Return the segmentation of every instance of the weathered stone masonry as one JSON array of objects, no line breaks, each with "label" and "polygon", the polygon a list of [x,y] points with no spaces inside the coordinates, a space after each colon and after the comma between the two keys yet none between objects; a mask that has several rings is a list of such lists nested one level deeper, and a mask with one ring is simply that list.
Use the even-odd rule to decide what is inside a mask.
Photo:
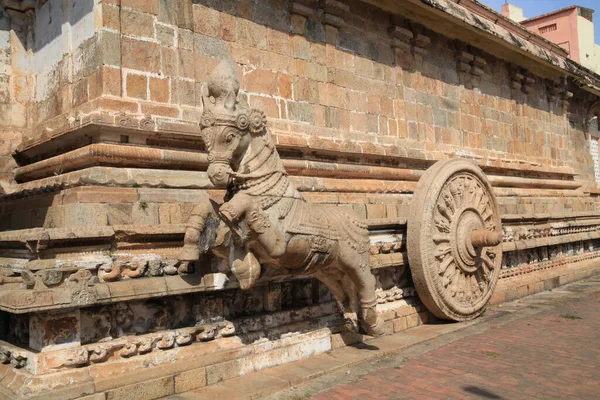
[{"label": "weathered stone masonry", "polygon": [[595,272],[600,244],[600,218],[586,123],[597,112],[600,77],[567,60],[562,49],[538,37],[527,39],[522,29],[479,5],[468,1],[308,0],[198,0],[76,0],[14,1],[0,1],[0,180],[3,194],[0,206],[0,396],[46,396],[49,388],[64,399],[97,392],[115,396],[145,387],[155,396],[180,392],[338,347],[363,338],[343,331],[343,321],[328,290],[313,278],[277,276],[268,271],[252,291],[241,291],[225,266],[207,257],[184,271],[178,263],[185,225],[195,204],[208,196],[221,201],[225,192],[214,190],[206,174],[208,161],[199,126],[208,75],[221,60],[231,57],[241,80],[240,103],[264,110],[285,169],[306,200],[351,208],[369,225],[371,267],[377,279],[378,308],[389,333],[415,326],[431,318],[413,289],[406,253],[406,221],[413,190],[426,169],[438,160],[459,157],[476,161],[493,185],[503,223],[503,264],[493,302],[502,302],[582,278]]}]

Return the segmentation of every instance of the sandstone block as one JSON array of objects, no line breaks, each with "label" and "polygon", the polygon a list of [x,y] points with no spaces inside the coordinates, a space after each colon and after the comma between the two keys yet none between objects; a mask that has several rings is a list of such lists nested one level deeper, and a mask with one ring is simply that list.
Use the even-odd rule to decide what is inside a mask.
[{"label": "sandstone block", "polygon": [[133,35],[141,37],[154,38],[154,16],[150,14],[133,9],[122,8],[121,13],[121,30],[124,35]]},{"label": "sandstone block", "polygon": [[408,322],[406,317],[400,317],[402,318],[397,318],[393,320],[394,333],[395,332],[399,332],[407,329],[408,327]]},{"label": "sandstone block", "polygon": [[415,327],[421,324],[421,320],[418,314],[414,313],[416,314],[411,314],[406,316],[406,322],[407,328],[410,328]]},{"label": "sandstone block", "polygon": [[122,88],[121,81],[121,73],[120,69],[116,68],[112,68],[107,66],[103,66],[101,70],[102,76],[102,90],[103,94],[111,95],[116,96],[120,96]]},{"label": "sandstone block", "polygon": [[143,380],[143,373],[139,373],[140,383],[126,386],[111,390],[106,391],[106,400],[150,400],[170,395],[175,393],[174,377],[170,376],[162,378],[150,380]]},{"label": "sandstone block", "polygon": [[225,380],[244,375],[255,371],[254,366],[251,356],[246,357],[208,366],[206,368],[206,383],[209,385]]},{"label": "sandstone block", "polygon": [[119,7],[115,5],[109,4],[103,4],[102,11],[103,26],[110,29],[118,30],[120,29],[119,12]]},{"label": "sandstone block", "polygon": [[113,67],[121,66],[121,38],[120,34],[108,31],[103,31],[101,38],[101,56],[103,64],[106,65],[115,66]]},{"label": "sandstone block", "polygon": [[70,204],[64,205],[64,220],[65,226],[91,226],[95,225],[102,226],[107,226],[107,205],[103,204],[97,204],[84,203],[80,204]]},{"label": "sandstone block", "polygon": [[193,29],[193,12],[192,1],[181,1],[173,2],[170,0],[159,0],[158,11],[158,20],[163,23],[180,27],[187,29]]},{"label": "sandstone block", "polygon": [[[175,30],[173,27],[160,24],[156,24],[156,37],[161,42],[161,46],[168,47],[173,47],[175,43]],[[187,40],[187,35],[186,38]]]},{"label": "sandstone block", "polygon": [[193,14],[194,32],[209,36],[218,37],[220,33],[220,12],[212,8],[198,4],[193,4]]},{"label": "sandstone block", "polygon": [[156,102],[165,103],[169,102],[170,90],[169,79],[165,79],[150,77],[149,83],[150,99],[151,100]]},{"label": "sandstone block", "polygon": [[158,0],[121,0],[121,6],[125,8],[130,8],[142,11],[142,12],[154,14],[158,14]]},{"label": "sandstone block", "polygon": [[184,371],[174,376],[175,386],[175,393],[180,393],[200,388],[206,386],[206,368],[191,369],[193,370]]},{"label": "sandstone block", "polygon": [[235,40],[237,36],[237,19],[230,14],[226,12],[222,12],[220,15],[220,24],[219,22],[220,30],[220,36],[223,40],[231,42]]},{"label": "sandstone block", "polygon": [[179,117],[180,113],[180,109],[177,107],[157,104],[149,103],[141,103],[141,110],[142,114],[145,114],[164,117],[175,118]]},{"label": "sandstone block", "polygon": [[160,63],[160,47],[158,44],[151,42],[138,40],[131,38],[123,37],[122,44],[122,59],[123,67],[129,68],[141,71],[157,73],[161,72]]},{"label": "sandstone block", "polygon": [[132,212],[131,217],[134,224],[139,225],[158,225],[159,221],[158,212],[158,204],[149,204],[144,202],[140,202],[132,207]]},{"label": "sandstone block", "polygon": [[148,77],[143,75],[132,74],[128,74],[126,78],[126,96],[130,97],[142,99],[147,99],[148,93]]}]

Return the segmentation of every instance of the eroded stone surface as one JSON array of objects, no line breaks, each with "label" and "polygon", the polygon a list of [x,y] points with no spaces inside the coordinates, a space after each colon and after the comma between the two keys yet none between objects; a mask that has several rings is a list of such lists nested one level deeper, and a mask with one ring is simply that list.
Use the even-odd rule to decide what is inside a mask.
[{"label": "eroded stone surface", "polygon": [[[357,1],[254,2],[233,7],[216,2],[164,1],[79,2],[71,8],[59,0],[47,0],[17,10],[14,1],[0,6],[0,194],[0,371],[2,387],[18,395],[34,394],[70,397],[100,392],[103,397],[168,394],[327,351],[368,337],[347,331],[330,290],[318,281],[301,278],[308,271],[282,268],[310,263],[306,248],[318,256],[315,265],[348,253],[360,255],[371,298],[386,334],[425,323],[433,317],[417,299],[409,265],[406,227],[414,192],[426,169],[442,158],[467,158],[480,166],[489,180],[502,221],[502,261],[492,303],[545,290],[593,273],[600,249],[600,228],[587,133],[597,105],[598,78],[565,61],[564,52],[534,38],[526,39],[503,20],[488,21],[475,4],[438,1],[377,2],[388,11]],[[291,200],[278,190],[279,199],[243,201],[236,194],[253,192],[250,187],[213,188],[220,172],[226,172],[205,139],[223,137],[228,123],[240,138],[267,137],[275,168],[233,166],[239,183],[252,182],[247,175],[259,171],[273,172],[273,181],[289,173],[289,181],[306,201],[301,211],[289,209],[314,224],[294,224],[269,213]],[[211,204],[211,199],[237,218],[228,229],[218,229],[219,218],[207,222],[201,249],[223,249],[234,240],[234,263],[227,253],[183,263],[178,258],[198,203]],[[258,246],[256,238],[274,228],[317,239],[286,246],[283,261],[270,243]],[[211,70],[229,57],[239,78],[239,89],[226,72],[217,86],[208,81]],[[361,253],[338,247],[354,231]],[[341,274],[332,276],[347,288],[353,285]],[[253,289],[241,290],[239,282],[251,283],[260,276]],[[394,7],[411,8],[394,16]],[[68,24],[69,30],[53,29]]]}]

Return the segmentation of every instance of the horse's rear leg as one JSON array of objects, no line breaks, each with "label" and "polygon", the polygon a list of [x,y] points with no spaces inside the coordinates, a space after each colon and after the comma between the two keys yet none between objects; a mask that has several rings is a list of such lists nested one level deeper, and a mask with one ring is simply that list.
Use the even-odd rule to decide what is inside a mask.
[{"label": "horse's rear leg", "polygon": [[353,286],[351,282],[343,282],[344,276],[339,270],[327,271],[319,270],[313,275],[325,285],[326,285],[333,295],[344,317],[346,328],[351,331],[358,332],[358,315],[356,305],[356,299],[352,299],[349,295],[349,293],[355,293],[354,288],[351,287],[347,290],[345,286]]},{"label": "horse's rear leg", "polygon": [[377,313],[376,309],[377,303],[377,298],[375,293],[376,281],[370,269],[369,262],[369,252],[359,254],[349,246],[340,246],[339,266],[342,271],[347,274],[354,284],[360,301],[361,314],[360,315],[363,327],[368,334],[374,336],[381,336],[384,332],[384,326],[383,321]]}]

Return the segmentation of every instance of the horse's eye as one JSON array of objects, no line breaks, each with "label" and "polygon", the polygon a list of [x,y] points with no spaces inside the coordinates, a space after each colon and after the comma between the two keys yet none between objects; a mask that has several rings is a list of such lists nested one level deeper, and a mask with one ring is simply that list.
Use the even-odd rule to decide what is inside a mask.
[{"label": "horse's eye", "polygon": [[226,142],[229,143],[231,143],[234,137],[234,135],[232,134],[228,134],[226,138]]}]

